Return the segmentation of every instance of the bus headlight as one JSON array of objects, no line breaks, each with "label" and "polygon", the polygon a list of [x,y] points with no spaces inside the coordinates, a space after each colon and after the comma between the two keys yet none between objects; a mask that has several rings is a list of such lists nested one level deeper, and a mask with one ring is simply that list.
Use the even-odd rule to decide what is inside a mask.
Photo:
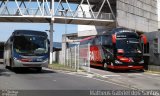
[{"label": "bus headlight", "polygon": [[139,64],[143,64],[144,62],[144,60],[143,60],[139,62]]},{"label": "bus headlight", "polygon": [[13,59],[16,60],[18,59],[14,57]]},{"label": "bus headlight", "polygon": [[118,64],[123,64],[123,63],[117,60],[115,60],[115,63]]}]

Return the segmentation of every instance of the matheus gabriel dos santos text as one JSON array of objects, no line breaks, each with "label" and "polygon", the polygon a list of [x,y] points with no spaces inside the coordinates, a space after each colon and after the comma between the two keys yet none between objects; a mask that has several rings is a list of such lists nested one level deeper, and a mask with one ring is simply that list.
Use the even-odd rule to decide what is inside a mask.
[{"label": "matheus gabriel dos santos text", "polygon": [[90,96],[152,96],[150,95],[155,96],[160,96],[160,90],[90,90]]}]

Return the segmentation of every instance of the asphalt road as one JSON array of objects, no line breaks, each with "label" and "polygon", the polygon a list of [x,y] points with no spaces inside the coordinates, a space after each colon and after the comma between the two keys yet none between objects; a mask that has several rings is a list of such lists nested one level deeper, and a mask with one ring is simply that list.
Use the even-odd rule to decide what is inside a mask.
[{"label": "asphalt road", "polygon": [[[0,92],[1,96],[3,92],[4,93],[15,93],[7,90],[22,90],[20,91],[28,90],[37,91],[39,92],[34,92],[33,91],[34,95],[29,92],[25,91],[28,95],[22,94],[24,95],[14,95],[17,96],[44,96],[44,93],[46,93],[45,96],[68,96],[70,95],[64,95],[67,94],[68,91],[67,92],[63,91],[61,92],[60,90],[72,90],[70,91],[77,90],[88,90],[84,92],[85,93],[85,92],[89,94],[89,90],[117,90],[118,89],[120,90],[125,89],[129,89],[127,88],[122,86],[111,82],[106,82],[99,80],[79,75],[72,75],[67,73],[61,72],[53,71],[49,69],[44,68],[42,72],[38,73],[37,74],[36,70],[31,69],[27,70],[28,69],[23,69],[19,71],[15,72],[11,71],[12,70],[5,69],[4,65],[0,64],[0,90],[4,91],[2,92]],[[79,93],[75,91],[73,92],[77,94],[76,95],[73,96],[81,96],[85,95],[81,93],[84,93],[83,92],[79,92],[80,94],[78,95],[78,94]],[[55,90],[59,90],[58,93],[57,93],[58,95],[53,95],[55,92]],[[59,95],[59,92],[60,93],[65,93],[63,94]],[[5,95],[3,94],[3,96],[8,96],[6,95]],[[70,96],[72,96],[71,94]]]}]

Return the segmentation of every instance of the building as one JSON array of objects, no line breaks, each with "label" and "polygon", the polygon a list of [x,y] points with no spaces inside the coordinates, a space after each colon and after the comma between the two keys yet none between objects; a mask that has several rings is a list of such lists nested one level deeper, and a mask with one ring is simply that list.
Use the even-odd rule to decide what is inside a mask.
[{"label": "building", "polygon": [[[157,31],[158,29],[158,22],[157,5],[157,0],[109,0],[109,5],[106,1],[102,8],[102,12],[107,13],[113,13],[113,18],[115,15],[115,21],[117,21],[118,22],[111,25],[97,26],[92,26],[78,25],[78,31],[79,31],[78,35],[81,36],[94,35],[98,34],[98,31],[90,32],[88,31],[94,30],[101,29],[114,28],[119,26],[122,27],[129,28],[135,30],[139,32],[150,32]],[[99,4],[92,6],[92,10],[94,10],[94,12],[98,12],[97,7],[100,6],[101,2]],[[83,9],[85,9],[85,12],[88,8],[88,12],[90,11],[89,6],[83,5]],[[87,31],[89,32],[87,33],[83,31]],[[102,1],[103,3],[103,0]]]},{"label": "building", "polygon": [[157,6],[158,20],[158,27],[159,31],[153,31],[145,33],[145,34],[147,37],[149,44],[148,48],[149,50],[148,54],[149,56],[149,62],[148,60],[149,65],[149,67],[148,65],[149,70],[154,70],[159,71],[160,69],[160,0],[157,0]]}]

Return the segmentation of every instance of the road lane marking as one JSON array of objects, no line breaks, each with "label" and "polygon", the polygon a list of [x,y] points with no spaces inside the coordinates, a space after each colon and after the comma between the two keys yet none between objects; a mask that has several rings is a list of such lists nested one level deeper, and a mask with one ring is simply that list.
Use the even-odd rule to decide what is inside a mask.
[{"label": "road lane marking", "polygon": [[108,77],[120,76],[121,75],[102,75]]},{"label": "road lane marking", "polygon": [[114,77],[119,77],[121,75],[102,75],[103,78]]},{"label": "road lane marking", "polygon": [[134,88],[134,87],[121,84],[120,84],[113,82],[100,79],[94,78],[92,78],[92,79],[104,82],[112,84],[119,86],[126,87],[124,88],[129,88],[134,90],[138,88]]},{"label": "road lane marking", "polygon": [[91,74],[89,74],[85,77],[92,78],[95,76]]},{"label": "road lane marking", "polygon": [[159,74],[150,74],[156,76],[160,76]]},{"label": "road lane marking", "polygon": [[58,80],[53,80],[51,81],[56,82]]},{"label": "road lane marking", "polygon": [[140,74],[136,73],[137,74],[131,73],[133,74],[126,74],[129,76],[134,76],[139,75],[139,76],[144,74]]}]

